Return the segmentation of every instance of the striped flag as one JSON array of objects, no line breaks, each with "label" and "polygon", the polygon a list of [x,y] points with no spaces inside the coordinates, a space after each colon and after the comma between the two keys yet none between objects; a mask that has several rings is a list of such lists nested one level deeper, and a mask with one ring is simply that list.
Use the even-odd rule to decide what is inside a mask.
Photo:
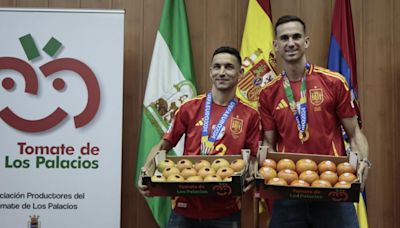
[{"label": "striped flag", "polygon": [[257,107],[259,93],[266,85],[270,81],[276,76],[276,60],[273,45],[273,28],[270,1],[268,0],[250,0],[249,2],[241,48],[241,55],[243,59],[244,75],[239,81],[236,94],[242,100],[254,107]]},{"label": "striped flag", "polygon": [[[183,102],[195,96],[196,93],[192,63],[192,57],[188,26],[184,0],[165,0],[159,28],[156,37],[143,104],[143,108],[138,155],[136,170],[136,183],[147,156],[152,147],[158,143],[164,133],[168,130],[175,112]],[[169,197],[146,197],[146,200],[151,210],[156,221],[160,227],[166,227],[171,210],[171,202]],[[176,148],[183,148],[181,142]],[[182,150],[176,149],[176,153],[182,153]]]},{"label": "striped flag", "polygon": [[346,79],[350,88],[352,100],[354,102],[360,125],[361,123],[361,119],[358,100],[358,92],[357,75],[356,58],[354,34],[350,0],[337,0],[335,4],[332,23],[332,30],[329,53],[328,60],[328,68],[334,71],[341,73]]},{"label": "striped flag", "polygon": [[[332,30],[329,53],[328,60],[328,68],[332,70],[340,73],[345,77],[350,88],[352,100],[355,106],[357,113],[359,122],[361,127],[361,119],[359,105],[357,101],[358,96],[357,94],[358,88],[357,81],[356,60],[356,56],[354,34],[352,17],[351,4],[350,0],[336,0],[334,10],[332,22]],[[359,204],[355,203],[357,213],[360,227],[363,228],[368,228],[368,225],[365,201],[364,197],[360,194]]]}]

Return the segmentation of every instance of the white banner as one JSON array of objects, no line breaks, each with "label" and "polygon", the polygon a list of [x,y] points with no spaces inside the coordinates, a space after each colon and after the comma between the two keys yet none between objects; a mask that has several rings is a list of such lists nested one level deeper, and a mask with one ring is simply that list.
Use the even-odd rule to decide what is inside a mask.
[{"label": "white banner", "polygon": [[0,8],[0,198],[0,227],[15,228],[25,227],[32,228],[101,228],[120,227],[122,125],[124,12],[119,10],[75,10]]}]

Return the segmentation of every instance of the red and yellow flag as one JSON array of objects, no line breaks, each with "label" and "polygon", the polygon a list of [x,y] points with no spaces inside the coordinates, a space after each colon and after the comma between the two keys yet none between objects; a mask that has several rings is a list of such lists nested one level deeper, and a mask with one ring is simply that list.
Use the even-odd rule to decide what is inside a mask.
[{"label": "red and yellow flag", "polygon": [[241,100],[256,108],[260,91],[265,87],[267,83],[273,79],[276,75],[276,60],[273,45],[273,27],[271,17],[271,11],[270,0],[250,0],[249,2],[245,26],[242,40],[241,51],[241,55],[243,59],[244,75],[239,81],[236,94]]},{"label": "red and yellow flag", "polygon": [[[274,36],[270,0],[249,0],[249,2],[247,14],[240,52],[243,59],[242,66],[244,69],[244,73],[243,77],[239,79],[239,83],[235,94],[244,102],[255,108],[258,106],[258,102],[259,94],[269,81],[276,77],[277,67],[273,44]],[[266,224],[269,219],[269,215],[263,204],[259,204],[259,212],[265,223]]]}]

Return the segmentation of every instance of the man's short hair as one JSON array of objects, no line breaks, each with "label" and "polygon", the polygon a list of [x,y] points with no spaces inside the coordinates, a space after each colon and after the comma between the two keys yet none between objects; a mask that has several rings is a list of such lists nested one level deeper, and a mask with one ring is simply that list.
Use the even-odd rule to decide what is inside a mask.
[{"label": "man's short hair", "polygon": [[239,64],[241,67],[242,61],[242,57],[241,59],[240,52],[235,48],[234,48],[227,46],[223,46],[218,48],[214,51],[212,58],[214,58],[215,55],[223,53],[227,53],[233,55],[237,58]]},{"label": "man's short hair", "polygon": [[294,21],[297,22],[301,23],[303,27],[304,33],[306,33],[306,26],[303,20],[296,16],[292,15],[283,15],[285,16],[281,16],[277,21],[274,27],[275,36],[277,33],[277,27],[282,24]]}]

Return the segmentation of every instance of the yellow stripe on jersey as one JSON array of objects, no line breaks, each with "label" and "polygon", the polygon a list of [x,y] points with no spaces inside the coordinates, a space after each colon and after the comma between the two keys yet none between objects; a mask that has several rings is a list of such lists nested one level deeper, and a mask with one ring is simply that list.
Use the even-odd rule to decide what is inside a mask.
[{"label": "yellow stripe on jersey", "polygon": [[203,99],[203,98],[207,96],[204,94],[200,94],[202,95],[199,95],[184,102],[183,102],[175,112],[174,114],[176,115],[180,110],[180,107],[182,107],[182,105],[186,104],[186,103],[191,101]]},{"label": "yellow stripe on jersey", "polygon": [[332,147],[334,154],[335,157],[339,157],[339,153],[338,155],[334,142],[332,140]]},{"label": "yellow stripe on jersey", "polygon": [[328,74],[334,74],[341,75],[341,74],[335,71],[333,71],[329,69],[317,66],[314,66],[314,69],[320,71],[324,72]]},{"label": "yellow stripe on jersey", "polygon": [[309,74],[310,73],[314,70],[315,67],[312,63],[309,70]]},{"label": "yellow stripe on jersey", "polygon": [[250,104],[246,103],[246,102],[239,98],[238,97],[239,102],[244,105],[256,111],[257,111],[258,114],[258,109],[254,107]]},{"label": "yellow stripe on jersey", "polygon": [[343,84],[347,92],[348,90],[349,92],[349,87],[346,80],[343,75],[340,74],[336,72],[331,71],[327,69],[319,67],[316,66],[314,70],[315,72],[324,74],[324,75],[336,78],[340,80]]},{"label": "yellow stripe on jersey", "polygon": [[202,99],[207,96],[205,95],[207,94],[203,94],[199,95],[188,100],[183,103],[182,105],[190,101]]},{"label": "yellow stripe on jersey", "polygon": [[320,72],[324,73],[330,76],[334,76],[340,78],[342,79],[340,80],[346,81],[345,77],[341,74],[337,72],[335,72],[325,68],[319,67],[316,66],[314,70]]},{"label": "yellow stripe on jersey", "polygon": [[316,71],[324,73],[330,76],[340,77],[341,79],[342,80],[346,81],[345,77],[341,74],[337,72],[331,71],[331,70],[319,67],[316,67],[315,71],[316,69]]}]

